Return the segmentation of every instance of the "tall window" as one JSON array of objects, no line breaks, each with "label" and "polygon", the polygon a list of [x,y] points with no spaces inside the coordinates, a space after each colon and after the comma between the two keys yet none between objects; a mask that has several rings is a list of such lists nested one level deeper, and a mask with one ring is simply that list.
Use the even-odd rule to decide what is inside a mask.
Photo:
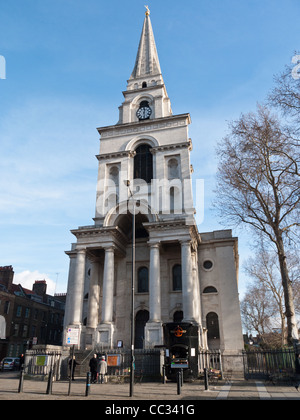
[{"label": "tall window", "polygon": [[150,151],[151,147],[149,145],[143,144],[145,145],[140,145],[136,150],[136,154],[134,158],[134,178],[137,179],[142,179],[146,181],[147,183],[151,183],[151,181],[153,177],[153,159],[152,155]]},{"label": "tall window", "polygon": [[138,293],[147,293],[149,290],[148,271],[148,268],[146,267],[140,267],[138,271]]},{"label": "tall window", "polygon": [[182,274],[181,265],[177,264],[173,266],[172,273],[173,287],[173,291],[181,291],[182,289]]},{"label": "tall window", "polygon": [[142,349],[144,348],[145,330],[145,326],[149,319],[149,312],[146,310],[141,310],[136,314],[135,323],[135,348],[138,349]]},{"label": "tall window", "polygon": [[212,312],[211,312],[206,315],[207,332],[207,338],[210,339],[218,339],[220,338],[219,327],[218,315],[216,313]]}]

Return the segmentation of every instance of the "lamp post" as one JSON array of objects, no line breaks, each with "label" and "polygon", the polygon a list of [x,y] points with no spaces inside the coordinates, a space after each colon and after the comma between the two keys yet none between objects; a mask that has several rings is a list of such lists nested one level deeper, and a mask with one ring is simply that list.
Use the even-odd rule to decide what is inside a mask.
[{"label": "lamp post", "polygon": [[133,204],[132,219],[132,262],[131,285],[131,357],[130,380],[130,389],[129,396],[132,397],[134,389],[134,331],[135,327],[134,308],[134,303],[135,281],[135,203],[132,192],[130,189],[130,182],[128,179],[126,182],[127,187],[129,188],[130,196],[132,199]]}]

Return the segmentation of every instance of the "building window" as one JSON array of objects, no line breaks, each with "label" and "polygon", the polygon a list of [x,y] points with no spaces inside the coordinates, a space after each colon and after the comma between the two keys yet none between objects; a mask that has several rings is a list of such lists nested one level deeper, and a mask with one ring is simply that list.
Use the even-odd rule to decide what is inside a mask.
[{"label": "building window", "polygon": [[19,335],[19,324],[14,324],[14,329],[13,336],[16,337]]},{"label": "building window", "polygon": [[137,179],[142,179],[146,181],[147,183],[151,183],[151,181],[153,177],[153,157],[150,151],[151,147],[148,145],[144,144],[139,146],[136,150],[136,154],[134,158],[134,178]]},{"label": "building window", "polygon": [[23,325],[23,331],[22,336],[23,338],[27,338],[28,334],[28,326],[27,325]]},{"label": "building window", "polygon": [[31,328],[31,335],[32,337],[36,337],[36,333],[37,329],[35,325],[32,325]]},{"label": "building window", "polygon": [[16,315],[17,317],[21,317],[22,311],[22,306],[18,306],[17,308]]},{"label": "building window", "polygon": [[177,264],[173,266],[172,273],[173,291],[181,291],[182,289],[182,274],[181,265],[179,264]]},{"label": "building window", "polygon": [[140,267],[138,271],[138,293],[147,293],[149,290],[148,270],[148,268],[146,267]]},{"label": "building window", "polygon": [[205,270],[209,270],[212,269],[213,265],[213,262],[209,260],[206,260],[205,262],[204,260],[203,267]]},{"label": "building window", "polygon": [[4,310],[4,314],[8,314],[9,312],[10,305],[10,301],[5,301]]},{"label": "building window", "polygon": [[206,287],[203,291],[204,294],[215,293],[217,293],[217,289],[216,288],[212,286],[207,286],[209,287]]},{"label": "building window", "polygon": [[168,165],[168,179],[170,180],[179,178],[178,162],[177,159],[173,158],[169,160]]},{"label": "building window", "polygon": [[212,312],[211,312],[207,314],[206,318],[207,334],[207,338],[210,339],[218,339],[220,338],[219,327],[218,315],[216,313]]},{"label": "building window", "polygon": [[146,310],[141,310],[136,314],[135,321],[135,348],[138,349],[143,349],[144,347],[145,333],[145,326],[146,324],[149,320],[149,312]]}]

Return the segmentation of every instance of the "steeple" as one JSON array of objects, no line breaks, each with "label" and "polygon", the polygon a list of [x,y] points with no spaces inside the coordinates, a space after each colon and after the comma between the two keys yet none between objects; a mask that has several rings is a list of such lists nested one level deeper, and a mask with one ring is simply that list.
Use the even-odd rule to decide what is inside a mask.
[{"label": "steeple", "polygon": [[138,51],[134,68],[130,77],[130,80],[150,76],[161,75],[161,70],[159,60],[156,47],[153,31],[150,18],[150,12],[148,6],[145,6],[147,9],[139,45]]},{"label": "steeple", "polygon": [[[146,16],[145,16],[136,59],[134,68],[130,77],[127,83],[127,90],[123,92],[125,100],[119,108],[119,119],[118,124],[124,124],[172,116],[172,110],[162,75],[151,22],[150,17],[150,12],[148,6],[146,6]],[[141,113],[137,113],[139,108],[142,108]],[[147,116],[145,113],[147,110]]]}]

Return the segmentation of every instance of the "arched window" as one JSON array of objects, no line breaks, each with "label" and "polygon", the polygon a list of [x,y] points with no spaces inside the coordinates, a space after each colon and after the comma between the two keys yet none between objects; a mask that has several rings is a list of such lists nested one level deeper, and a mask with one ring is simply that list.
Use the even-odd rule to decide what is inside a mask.
[{"label": "arched window", "polygon": [[150,151],[151,147],[146,144],[144,144],[139,146],[136,150],[136,154],[134,158],[134,178],[137,179],[142,179],[146,181],[147,183],[151,183],[151,181],[153,177],[153,159],[152,155]]},{"label": "arched window", "polygon": [[215,293],[217,293],[217,289],[213,286],[210,286],[206,287],[203,291],[204,294]]},{"label": "arched window", "polygon": [[175,179],[179,178],[178,162],[177,159],[173,158],[169,160],[168,165],[168,179]]},{"label": "arched window", "polygon": [[212,312],[211,312],[207,314],[206,318],[207,334],[207,338],[210,339],[218,339],[220,338],[219,327],[218,315],[216,313]]},{"label": "arched window", "polygon": [[178,323],[182,322],[183,318],[183,311],[176,311],[173,316],[173,322],[176,322],[174,323],[178,322]]},{"label": "arched window", "polygon": [[173,291],[181,291],[182,289],[182,274],[181,265],[179,264],[177,264],[173,266],[172,273]]},{"label": "arched window", "polygon": [[142,82],[142,88],[146,88],[147,86],[147,82]]},{"label": "arched window", "polygon": [[147,293],[149,290],[148,271],[148,268],[146,267],[140,267],[138,271],[138,293]]}]

